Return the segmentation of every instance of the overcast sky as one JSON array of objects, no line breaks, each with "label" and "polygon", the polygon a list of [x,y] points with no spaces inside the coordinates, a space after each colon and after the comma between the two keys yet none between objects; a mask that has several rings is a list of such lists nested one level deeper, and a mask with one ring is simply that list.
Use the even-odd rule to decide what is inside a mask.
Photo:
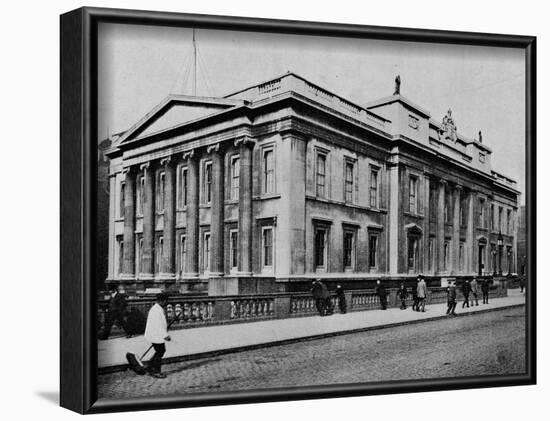
[{"label": "overcast sky", "polygon": [[[290,70],[352,101],[362,104],[393,93],[395,74],[401,74],[401,94],[429,111],[435,120],[440,121],[450,107],[453,112],[453,117],[460,133],[469,138],[477,137],[478,130],[483,131],[483,142],[493,149],[492,161],[494,169],[516,179],[523,194],[525,183],[525,64],[523,50],[517,49],[429,44],[243,32],[202,30],[196,30],[198,56],[197,95],[221,96],[279,75]],[[99,30],[99,107],[98,132],[101,140],[111,134],[126,130],[170,93],[192,94],[192,29],[112,24],[101,24]],[[521,203],[526,199],[522,194]]]}]

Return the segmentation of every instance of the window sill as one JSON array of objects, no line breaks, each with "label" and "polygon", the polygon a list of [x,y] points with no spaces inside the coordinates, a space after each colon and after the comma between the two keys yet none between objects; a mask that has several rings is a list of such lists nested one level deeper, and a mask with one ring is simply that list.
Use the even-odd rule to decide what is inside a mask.
[{"label": "window sill", "polygon": [[253,200],[264,200],[277,199],[281,197],[281,195],[276,193],[264,194],[257,196],[253,196]]},{"label": "window sill", "polygon": [[415,218],[419,219],[423,219],[425,217],[422,215],[417,213],[413,213],[406,211],[404,211],[404,215]]}]

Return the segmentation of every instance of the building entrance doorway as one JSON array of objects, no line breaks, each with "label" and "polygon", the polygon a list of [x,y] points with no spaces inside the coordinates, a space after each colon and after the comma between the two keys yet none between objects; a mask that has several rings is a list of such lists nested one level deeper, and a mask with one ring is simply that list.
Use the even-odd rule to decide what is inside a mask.
[{"label": "building entrance doorway", "polygon": [[485,262],[484,258],[485,254],[485,245],[480,243],[478,246],[478,275],[482,277],[484,266],[485,268]]}]

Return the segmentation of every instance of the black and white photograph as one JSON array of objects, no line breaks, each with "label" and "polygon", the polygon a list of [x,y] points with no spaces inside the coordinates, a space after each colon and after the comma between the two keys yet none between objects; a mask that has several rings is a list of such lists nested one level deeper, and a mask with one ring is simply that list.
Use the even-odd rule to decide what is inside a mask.
[{"label": "black and white photograph", "polygon": [[520,378],[528,373],[526,297],[530,294],[526,220],[526,56],[523,48],[215,29],[189,26],[163,26],[99,22],[97,32],[97,222],[95,275],[98,400],[286,390],[292,388],[366,384],[371,385],[429,380]]}]

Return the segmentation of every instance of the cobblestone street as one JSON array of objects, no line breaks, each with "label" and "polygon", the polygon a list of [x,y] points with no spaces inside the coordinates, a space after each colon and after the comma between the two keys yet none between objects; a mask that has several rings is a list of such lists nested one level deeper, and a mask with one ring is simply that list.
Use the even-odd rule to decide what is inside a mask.
[{"label": "cobblestone street", "polygon": [[164,365],[163,371],[169,376],[165,379],[156,379],[149,376],[138,376],[130,371],[99,375],[98,388],[99,398],[124,398],[151,395],[182,394],[213,391],[232,391],[254,389],[409,379],[521,373],[525,371],[525,308],[521,307],[487,313],[339,336],[230,354],[219,357]]}]

